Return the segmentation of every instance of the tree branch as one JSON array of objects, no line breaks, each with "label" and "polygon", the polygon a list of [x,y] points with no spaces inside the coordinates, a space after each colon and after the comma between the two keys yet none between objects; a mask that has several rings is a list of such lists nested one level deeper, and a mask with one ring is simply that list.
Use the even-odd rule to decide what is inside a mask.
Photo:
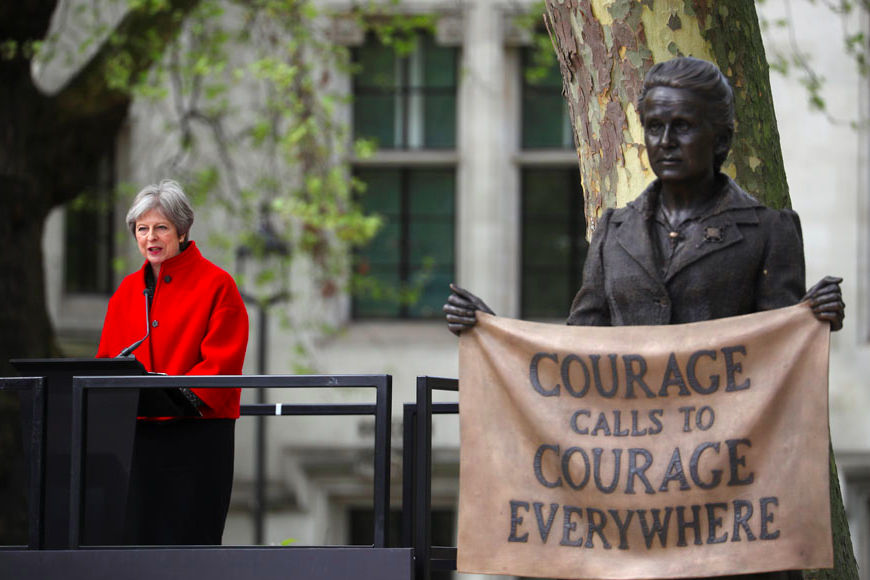
[{"label": "tree branch", "polygon": [[[103,44],[94,56],[55,97],[57,106],[66,115],[81,117],[98,115],[120,105],[125,106],[130,100],[129,86],[111,86],[109,79],[110,68],[118,57],[124,56],[130,79],[135,82],[162,56],[166,46],[178,32],[187,16],[198,4],[199,0],[168,0],[166,8],[154,7],[151,2],[143,2],[141,6],[130,10],[122,19],[110,37]],[[123,39],[121,43],[112,42],[112,38]]]}]

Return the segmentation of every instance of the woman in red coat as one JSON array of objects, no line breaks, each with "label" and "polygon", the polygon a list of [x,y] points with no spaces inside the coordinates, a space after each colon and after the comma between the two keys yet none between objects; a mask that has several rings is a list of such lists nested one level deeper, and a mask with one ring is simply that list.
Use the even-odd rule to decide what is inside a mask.
[{"label": "woman in red coat", "polygon": [[[248,337],[248,318],[244,304],[231,276],[204,258],[189,235],[194,216],[188,200],[177,182],[166,180],[139,191],[127,215],[127,223],[146,262],[141,269],[127,276],[109,301],[97,357],[116,357],[145,334],[141,324],[147,315],[148,337],[135,349],[135,355],[148,371],[176,375],[241,375]],[[180,389],[189,404],[191,417],[165,419],[139,417],[137,427],[127,513],[126,542],[139,545],[220,544],[231,492],[235,419],[239,416],[240,389],[193,389]]]}]

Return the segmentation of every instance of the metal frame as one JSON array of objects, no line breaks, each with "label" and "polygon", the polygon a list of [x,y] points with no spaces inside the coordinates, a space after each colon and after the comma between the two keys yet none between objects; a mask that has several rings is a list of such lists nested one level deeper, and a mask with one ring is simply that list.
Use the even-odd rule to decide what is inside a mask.
[{"label": "metal frame", "polygon": [[261,580],[313,579],[322,580],[411,580],[413,571],[411,548],[325,547],[245,547],[126,548],[24,551],[0,551],[0,568],[3,578],[54,580],[137,580],[205,578],[209,580],[237,580],[241,578],[254,578]]},{"label": "metal frame", "polygon": [[431,546],[431,477],[432,445],[432,414],[458,414],[459,403],[432,403],[432,391],[437,390],[458,392],[458,379],[419,376],[416,385],[416,403],[403,405],[403,509],[402,536],[403,546],[413,546],[415,554],[415,579],[420,580],[429,580],[432,570],[456,570],[456,547]]},{"label": "metal frame", "polygon": [[32,394],[32,405],[31,428],[29,442],[28,527],[28,541],[27,548],[31,550],[40,549],[42,540],[44,528],[44,509],[43,501],[44,475],[45,431],[45,382],[43,377],[30,377],[16,378],[1,377],[0,382],[0,390],[30,390]]},{"label": "metal frame", "polygon": [[[53,578],[62,573],[85,574],[94,562],[121,561],[142,571],[144,578],[159,570],[191,568],[192,557],[217,578],[229,570],[227,563],[260,562],[267,574],[285,574],[288,566],[306,565],[320,570],[328,562],[338,566],[324,577],[337,577],[355,566],[362,566],[378,577],[378,570],[389,561],[394,572],[403,579],[407,573],[417,580],[429,580],[432,570],[456,570],[456,547],[431,546],[432,414],[458,414],[459,403],[432,403],[432,390],[458,391],[458,380],[423,376],[416,379],[416,402],[403,405],[403,510],[401,548],[389,548],[388,527],[390,471],[391,377],[386,375],[290,376],[212,376],[183,377],[151,376],[77,377],[73,378],[70,485],[70,529],[71,551],[47,551],[35,561],[16,550],[0,550],[0,559],[18,570],[43,571]],[[86,444],[87,398],[92,390],[143,389],[169,387],[244,388],[334,388],[367,387],[376,389],[376,403],[326,404],[255,404],[242,406],[243,416],[375,415],[374,490],[374,549],[384,557],[367,556],[366,548],[342,546],[325,548],[199,547],[175,548],[100,548],[80,549],[84,465]],[[41,490],[44,446],[44,404],[43,379],[0,379],[0,388],[30,388],[34,392],[31,477],[41,485],[31,485],[29,513],[31,519],[30,548],[37,547],[42,524]],[[152,566],[154,555],[159,555],[157,569]],[[405,571],[403,561],[411,568]]]},{"label": "metal frame", "polygon": [[[70,497],[70,544],[73,549],[78,549],[81,533],[81,516],[84,487],[82,483],[86,443],[85,431],[88,392],[92,390],[154,389],[174,387],[239,388],[352,388],[367,387],[376,389],[376,402],[372,404],[281,404],[281,415],[375,415],[374,484],[374,548],[388,548],[388,520],[390,489],[390,457],[391,393],[392,379],[390,375],[305,375],[291,376],[269,375],[203,376],[147,376],[85,377],[73,377],[72,407]],[[244,405],[245,415],[275,415],[277,405]]]}]

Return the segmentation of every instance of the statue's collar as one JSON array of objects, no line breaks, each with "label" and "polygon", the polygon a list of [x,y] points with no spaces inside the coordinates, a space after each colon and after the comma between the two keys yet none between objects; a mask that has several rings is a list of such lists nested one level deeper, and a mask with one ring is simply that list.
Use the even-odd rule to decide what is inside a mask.
[{"label": "statue's collar", "polygon": [[[718,173],[716,177],[716,184],[718,201],[702,218],[708,218],[725,212],[763,207],[763,204],[742,189],[728,176],[723,173]],[[646,219],[651,219],[657,210],[661,186],[660,180],[656,179],[633,201],[628,203],[627,206],[638,212]]]}]

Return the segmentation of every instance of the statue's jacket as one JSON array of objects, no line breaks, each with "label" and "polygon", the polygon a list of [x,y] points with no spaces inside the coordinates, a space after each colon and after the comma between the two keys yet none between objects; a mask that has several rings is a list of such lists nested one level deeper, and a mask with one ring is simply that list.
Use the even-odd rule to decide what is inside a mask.
[{"label": "statue's jacket", "polygon": [[657,262],[650,221],[656,210],[660,182],[655,181],[635,200],[621,209],[607,209],[593,235],[584,270],[582,285],[573,302],[567,323],[571,325],[619,326],[624,325],[661,325],[694,322],[752,313],[797,304],[805,293],[805,269],[800,222],[795,211],[769,209],[745,192],[724,174],[718,174],[719,198],[712,210],[688,225],[682,233],[686,245],[664,272]]},{"label": "statue's jacket", "polygon": [[[762,311],[797,304],[805,293],[805,270],[801,229],[797,214],[790,210],[775,210],[766,207],[744,191],[729,178],[721,174],[717,178],[722,189],[720,199],[713,210],[684,230],[686,247],[663,274],[657,261],[649,221],[656,210],[659,181],[654,182],[634,201],[619,209],[607,209],[594,233],[584,269],[582,285],[573,302],[567,324],[606,326],[637,325],[661,325],[701,321]],[[721,577],[717,580],[789,580],[801,578],[801,572],[784,571]]]}]

